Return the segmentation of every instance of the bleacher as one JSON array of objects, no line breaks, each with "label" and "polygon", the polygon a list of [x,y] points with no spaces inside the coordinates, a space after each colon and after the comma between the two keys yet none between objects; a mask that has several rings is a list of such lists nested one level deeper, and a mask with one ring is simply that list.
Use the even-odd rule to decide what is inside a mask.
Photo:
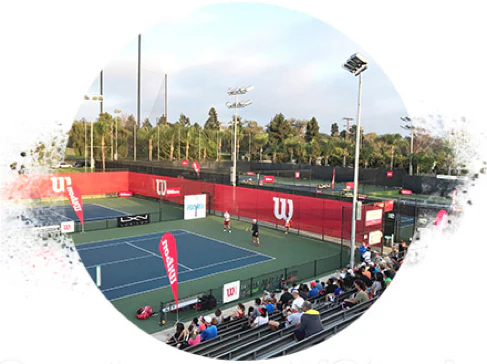
[{"label": "bleacher", "polygon": [[[295,327],[283,328],[273,332],[267,324],[254,328],[250,328],[247,323],[248,321],[246,316],[233,320],[228,321],[218,325],[218,337],[190,347],[186,347],[183,351],[216,359],[235,360],[257,360],[266,359],[297,352],[321,342],[336,334],[348,326],[365,312],[373,304],[375,298],[344,311],[340,304],[344,299],[352,297],[356,292],[355,288],[342,293],[335,302],[326,302],[323,295],[310,300],[313,309],[319,312],[324,330],[300,341],[296,340],[294,336]],[[277,310],[269,315],[269,319],[280,322],[284,320],[281,312]],[[174,342],[168,345],[176,346]]]}]

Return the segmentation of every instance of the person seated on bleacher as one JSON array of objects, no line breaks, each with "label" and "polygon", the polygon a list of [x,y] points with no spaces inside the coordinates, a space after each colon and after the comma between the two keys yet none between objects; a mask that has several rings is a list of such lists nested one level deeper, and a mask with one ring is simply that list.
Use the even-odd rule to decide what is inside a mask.
[{"label": "person seated on bleacher", "polygon": [[166,339],[166,343],[169,343],[174,342],[179,343],[183,341],[186,331],[185,333],[185,328],[183,323],[178,322],[176,325],[176,332],[171,336],[170,336]]},{"label": "person seated on bleacher", "polygon": [[335,281],[336,283],[336,277],[330,277],[325,284],[322,294],[326,296],[327,296],[334,293],[337,287]]},{"label": "person seated on bleacher", "polygon": [[372,274],[370,270],[367,268],[369,268],[368,265],[364,264],[360,267],[360,268],[362,275],[366,276],[370,281],[372,278]]},{"label": "person seated on bleacher", "polygon": [[407,243],[403,240],[401,240],[400,243],[398,251],[398,261],[401,265],[406,256],[408,248]]},{"label": "person seated on bleacher", "polygon": [[326,297],[325,301],[327,302],[331,301],[332,302],[336,302],[338,299],[339,295],[343,293],[344,291],[344,284],[343,280],[335,277],[335,278],[333,282],[332,287],[336,287],[334,291],[326,295]]},{"label": "person seated on bleacher", "polygon": [[309,288],[307,284],[301,284],[299,287],[298,291],[301,298],[302,296],[303,300],[306,300],[308,297]]},{"label": "person seated on bleacher", "polygon": [[311,289],[308,292],[308,299],[312,299],[318,296],[319,295],[319,291],[317,287],[316,286],[316,282],[312,281],[313,282],[310,282]]},{"label": "person seated on bleacher", "polygon": [[319,279],[316,279],[315,281],[316,285],[316,289],[317,287],[318,291],[322,291],[324,288],[324,284],[322,281],[321,283]]},{"label": "person seated on bleacher", "polygon": [[391,261],[395,264],[399,264],[399,255],[398,250],[395,246],[389,254],[389,257]]},{"label": "person seated on bleacher", "polygon": [[[196,325],[195,327],[192,323],[190,324],[189,324],[187,329],[184,329],[182,335],[183,335],[183,339],[176,345],[177,348],[182,349],[186,348],[186,347],[198,344],[200,341],[200,337]],[[195,332],[196,336],[194,334]]]},{"label": "person seated on bleacher", "polygon": [[356,280],[360,280],[365,283],[366,287],[370,287],[372,285],[373,281],[363,274],[361,269],[356,269],[358,270],[354,271],[354,283]]},{"label": "person seated on bleacher", "polygon": [[284,309],[282,308],[287,306],[287,305],[293,298],[292,294],[289,291],[289,289],[287,285],[283,285],[282,288],[284,292],[281,295],[279,300],[276,305],[278,310],[281,311]]},{"label": "person seated on bleacher", "polygon": [[298,309],[302,308],[303,302],[304,304],[304,299],[301,297],[300,296],[298,291],[296,290],[292,292],[292,294],[293,298],[291,308],[294,311],[292,312],[297,312],[298,310]]},{"label": "person seated on bleacher", "polygon": [[347,310],[345,309],[349,309],[354,306],[361,303],[366,302],[369,300],[369,295],[367,291],[365,283],[360,279],[356,279],[354,282],[354,285],[357,290],[355,294],[354,298],[346,299],[342,302],[342,309]]},{"label": "person seated on bleacher", "polygon": [[221,310],[220,309],[216,309],[215,313],[215,317],[217,324],[217,325],[222,324],[225,320]]},{"label": "person seated on bleacher", "polygon": [[198,331],[201,333],[203,331],[207,328],[207,324],[204,317],[202,315],[200,318],[200,323],[198,327]]},{"label": "person seated on bleacher", "polygon": [[241,317],[245,316],[245,307],[242,303],[238,303],[237,306],[237,311],[233,313],[230,317],[232,319],[237,319]]},{"label": "person seated on bleacher", "polygon": [[275,304],[273,304],[271,300],[268,300],[264,301],[264,304],[268,314],[272,314],[275,310],[276,309]]},{"label": "person seated on bleacher", "polygon": [[268,324],[271,330],[271,331],[275,332],[279,329],[286,328],[292,326],[298,326],[299,324],[302,313],[302,310],[300,309],[299,308],[297,312],[292,312],[291,308],[288,306],[282,313],[283,319],[281,322],[273,320],[270,320]]},{"label": "person seated on bleacher", "polygon": [[252,321],[251,328],[252,328],[267,324],[269,321],[269,319],[266,308],[265,307],[261,307],[256,310],[259,311],[260,315],[257,316],[253,322]]},{"label": "person seated on bleacher", "polygon": [[204,320],[207,326],[207,328],[200,333],[201,341],[207,341],[214,338],[218,336],[218,331],[217,326],[212,324],[212,319],[210,316],[206,316],[205,315]]},{"label": "person seated on bleacher", "polygon": [[375,275],[375,279],[370,289],[372,296],[376,296],[381,294],[382,292],[386,287],[386,285],[384,281],[384,277],[382,273],[378,272]]},{"label": "person seated on bleacher", "polygon": [[369,246],[367,246],[366,250],[363,254],[362,256],[363,260],[364,263],[369,264],[371,261],[372,263],[372,254],[371,247]]},{"label": "person seated on bleacher", "polygon": [[384,282],[387,288],[389,286],[392,281],[392,280],[394,277],[393,271],[389,269],[388,269],[383,272],[384,276],[385,277]]},{"label": "person seated on bleacher", "polygon": [[312,305],[309,301],[305,301],[302,306],[303,313],[300,318],[300,324],[294,332],[295,338],[299,341],[305,338],[324,330],[324,328],[321,322],[321,317],[319,312],[312,309]]},{"label": "person seated on bleacher", "polygon": [[193,346],[199,344],[201,341],[201,337],[199,333],[198,332],[197,327],[193,325],[191,330],[189,330],[189,333],[188,346]]}]

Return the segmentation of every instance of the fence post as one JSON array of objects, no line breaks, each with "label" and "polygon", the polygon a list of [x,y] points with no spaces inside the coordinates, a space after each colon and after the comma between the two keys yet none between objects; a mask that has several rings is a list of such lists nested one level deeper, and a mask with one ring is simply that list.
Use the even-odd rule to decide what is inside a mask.
[{"label": "fence post", "polygon": [[253,277],[251,277],[250,280],[250,297],[254,296],[253,295]]}]

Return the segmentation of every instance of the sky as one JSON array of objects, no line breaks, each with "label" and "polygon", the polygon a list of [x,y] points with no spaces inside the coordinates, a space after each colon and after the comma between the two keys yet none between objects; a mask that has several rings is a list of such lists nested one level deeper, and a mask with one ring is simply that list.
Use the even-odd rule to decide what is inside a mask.
[{"label": "sky", "polygon": [[[343,69],[342,65],[353,53],[360,52],[369,59],[369,69],[363,73],[363,86],[361,126],[367,132],[408,134],[400,126],[400,117],[407,115],[403,102],[392,84],[376,62],[368,56],[366,51],[329,25],[306,14],[272,5],[249,3],[231,3],[204,7],[172,21],[167,21],[145,31],[141,36],[141,123],[147,117],[154,125],[156,118],[164,114],[164,73],[168,78],[168,119],[171,123],[178,120],[180,113],[185,114],[194,123],[205,124],[210,107],[215,107],[221,124],[227,125],[235,111],[226,107],[226,102],[235,102],[235,96],[227,95],[227,88],[251,85],[255,88],[238,100],[252,100],[251,105],[237,112],[245,120],[253,120],[265,127],[276,114],[283,113],[286,118],[306,119],[317,118],[321,132],[330,133],[331,125],[336,122],[342,131],[345,123],[344,117],[356,118],[357,110],[358,78]],[[127,41],[127,46],[112,58],[103,69],[104,111],[111,113],[120,108],[125,115],[137,115],[137,35]],[[75,119],[92,120],[99,107],[95,102],[82,101]],[[100,75],[94,75],[93,83],[86,94],[91,95],[100,94]]]}]

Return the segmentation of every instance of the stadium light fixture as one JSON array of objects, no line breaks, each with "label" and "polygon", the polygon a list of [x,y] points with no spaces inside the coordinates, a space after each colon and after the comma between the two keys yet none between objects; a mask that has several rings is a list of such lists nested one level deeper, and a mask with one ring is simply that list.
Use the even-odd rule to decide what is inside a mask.
[{"label": "stadium light fixture", "polygon": [[245,86],[247,87],[233,88],[228,88],[227,93],[228,95],[232,95],[236,96],[236,101],[233,103],[227,102],[226,105],[229,108],[235,108],[234,133],[234,139],[233,162],[233,170],[231,174],[231,181],[233,186],[236,186],[236,180],[237,150],[237,134],[238,114],[237,112],[239,107],[246,107],[253,102],[249,100],[240,102],[238,100],[238,95],[244,94],[253,89],[253,86]]},{"label": "stadium light fixture", "polygon": [[[117,162],[118,158],[118,123],[115,117],[115,149],[114,158]],[[119,114],[123,111],[119,109],[115,109],[114,112],[115,114]]]},{"label": "stadium light fixture", "polygon": [[[93,173],[94,168],[94,164],[93,143],[93,128],[95,120],[94,116],[93,115],[93,107],[91,107],[92,124],[91,125],[91,133],[90,160],[90,168]],[[103,101],[103,96],[101,95],[93,95],[91,96],[85,95],[84,98],[86,101],[101,102]],[[85,167],[86,165],[86,152],[85,154]],[[85,131],[86,133],[86,129],[85,127]],[[86,138],[86,134],[85,132],[85,136]]]},{"label": "stadium light fixture", "polygon": [[409,175],[413,176],[413,165],[412,161],[413,157],[413,153],[414,133],[415,127],[412,119],[406,116],[407,117],[401,117],[401,120],[405,122],[411,122],[412,125],[400,125],[402,129],[410,130],[410,149],[409,168]]},{"label": "stadium light fixture", "polygon": [[350,249],[351,253],[350,260],[350,264],[353,270],[355,257],[355,246],[356,224],[358,201],[359,164],[360,147],[361,113],[362,85],[362,74],[368,67],[368,61],[361,53],[354,53],[342,66],[343,68],[356,76],[359,76],[359,89],[358,94],[356,134],[354,170],[354,180],[352,208],[351,238],[350,243]]}]

